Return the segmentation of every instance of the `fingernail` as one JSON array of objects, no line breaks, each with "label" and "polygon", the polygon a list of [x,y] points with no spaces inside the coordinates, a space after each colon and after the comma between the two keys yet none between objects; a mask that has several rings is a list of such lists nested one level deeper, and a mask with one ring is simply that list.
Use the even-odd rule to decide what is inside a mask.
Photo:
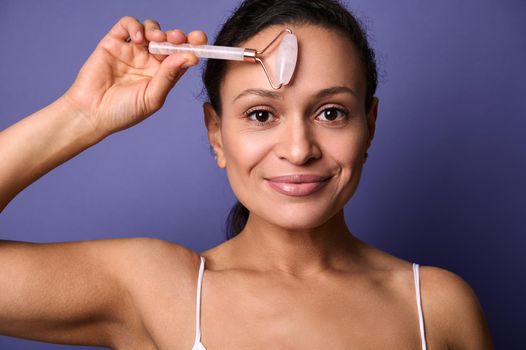
[{"label": "fingernail", "polygon": [[142,40],[142,33],[141,31],[137,31],[136,34],[136,38],[140,40]]},{"label": "fingernail", "polygon": [[194,64],[189,61],[190,60],[185,60],[185,64],[184,62],[181,66],[181,68],[186,69],[194,65]]}]

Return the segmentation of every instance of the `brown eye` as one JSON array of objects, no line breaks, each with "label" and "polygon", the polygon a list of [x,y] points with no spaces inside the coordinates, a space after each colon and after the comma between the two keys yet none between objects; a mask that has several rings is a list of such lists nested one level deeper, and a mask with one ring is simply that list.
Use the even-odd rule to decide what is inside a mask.
[{"label": "brown eye", "polygon": [[271,114],[267,111],[257,111],[253,113],[257,121],[261,122],[265,122],[269,119],[270,115]]},{"label": "brown eye", "polygon": [[272,122],[273,116],[271,112],[266,110],[260,109],[258,110],[250,111],[246,113],[247,118],[250,120],[255,122],[259,124],[265,124],[271,122]]},{"label": "brown eye", "polygon": [[336,112],[335,109],[326,109],[323,113],[325,118],[328,120],[333,120],[337,118],[338,116],[337,110]]},{"label": "brown eye", "polygon": [[323,110],[319,115],[327,121],[333,121],[339,118],[341,119],[342,118],[346,117],[347,113],[343,110],[339,108],[334,107],[330,107]]}]

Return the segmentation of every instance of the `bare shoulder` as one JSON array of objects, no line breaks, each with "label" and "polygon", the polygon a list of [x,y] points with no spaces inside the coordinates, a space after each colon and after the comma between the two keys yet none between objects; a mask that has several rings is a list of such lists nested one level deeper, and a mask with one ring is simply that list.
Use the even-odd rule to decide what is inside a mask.
[{"label": "bare shoulder", "polygon": [[195,287],[200,261],[199,254],[183,245],[159,239],[142,237],[143,238],[129,238],[108,240],[107,244],[112,245],[112,255],[110,259],[105,265],[112,265],[117,276],[126,293],[127,310],[122,314],[126,315],[123,330],[114,335],[114,343],[119,345],[118,348],[129,348],[141,344],[141,348],[149,348],[156,342],[152,340],[159,336],[157,329],[159,322],[159,316],[167,312],[173,316],[170,323],[179,329],[183,329],[181,319],[192,312],[188,308],[195,293]]},{"label": "bare shoulder", "polygon": [[431,266],[422,266],[420,270],[421,292],[424,318],[426,323],[426,332],[432,336],[436,335],[445,338],[449,349],[493,349],[491,338],[481,306],[476,294],[471,286],[461,276],[442,268]]},{"label": "bare shoulder", "polygon": [[116,239],[112,240],[115,244],[120,246],[122,254],[130,254],[134,257],[140,259],[144,258],[153,259],[174,259],[184,265],[181,267],[187,267],[188,262],[191,266],[195,261],[199,261],[199,254],[196,252],[180,244],[156,238],[146,237],[137,237],[135,238],[130,238]]},{"label": "bare shoulder", "polygon": [[136,238],[122,238],[98,240],[79,242],[85,245],[88,254],[99,262],[101,269],[108,271],[110,275],[115,277],[122,289],[131,300],[134,307],[139,307],[143,305],[146,309],[150,308],[148,304],[143,304],[145,297],[153,295],[157,292],[166,291],[167,287],[176,289],[181,298],[185,297],[189,292],[193,290],[200,262],[199,254],[183,245],[160,239],[147,237],[138,237]]},{"label": "bare shoulder", "polygon": [[166,273],[174,274],[183,278],[179,281],[183,282],[185,276],[192,278],[195,274],[200,262],[199,254],[183,245],[160,239],[147,237],[140,237],[136,238],[127,238],[110,240],[111,244],[115,245],[115,254],[118,256],[119,270],[126,275],[135,276],[148,276],[152,277],[159,276]]}]

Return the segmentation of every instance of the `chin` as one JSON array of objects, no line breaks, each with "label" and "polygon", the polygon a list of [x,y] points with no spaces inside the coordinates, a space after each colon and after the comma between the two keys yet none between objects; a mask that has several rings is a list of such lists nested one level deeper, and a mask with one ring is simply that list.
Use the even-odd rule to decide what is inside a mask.
[{"label": "chin", "polygon": [[319,211],[320,207],[314,208],[300,208],[296,206],[290,206],[290,205],[283,208],[276,207],[268,208],[262,212],[251,212],[251,215],[255,214],[258,218],[258,221],[263,221],[270,225],[277,226],[289,230],[300,230],[313,229],[323,225],[336,215],[338,210],[327,212],[329,211]]}]

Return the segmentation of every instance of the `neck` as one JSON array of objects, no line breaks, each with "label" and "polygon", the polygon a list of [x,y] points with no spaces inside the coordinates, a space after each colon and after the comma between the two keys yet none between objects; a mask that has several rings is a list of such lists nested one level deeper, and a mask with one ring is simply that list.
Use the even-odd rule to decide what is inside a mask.
[{"label": "neck", "polygon": [[251,214],[245,227],[235,238],[231,239],[232,252],[238,261],[242,261],[252,269],[263,271],[274,271],[297,276],[306,276],[332,269],[343,269],[347,267],[358,259],[357,252],[359,240],[352,235],[345,223],[343,210],[319,227],[307,229],[293,230],[273,225]]}]

